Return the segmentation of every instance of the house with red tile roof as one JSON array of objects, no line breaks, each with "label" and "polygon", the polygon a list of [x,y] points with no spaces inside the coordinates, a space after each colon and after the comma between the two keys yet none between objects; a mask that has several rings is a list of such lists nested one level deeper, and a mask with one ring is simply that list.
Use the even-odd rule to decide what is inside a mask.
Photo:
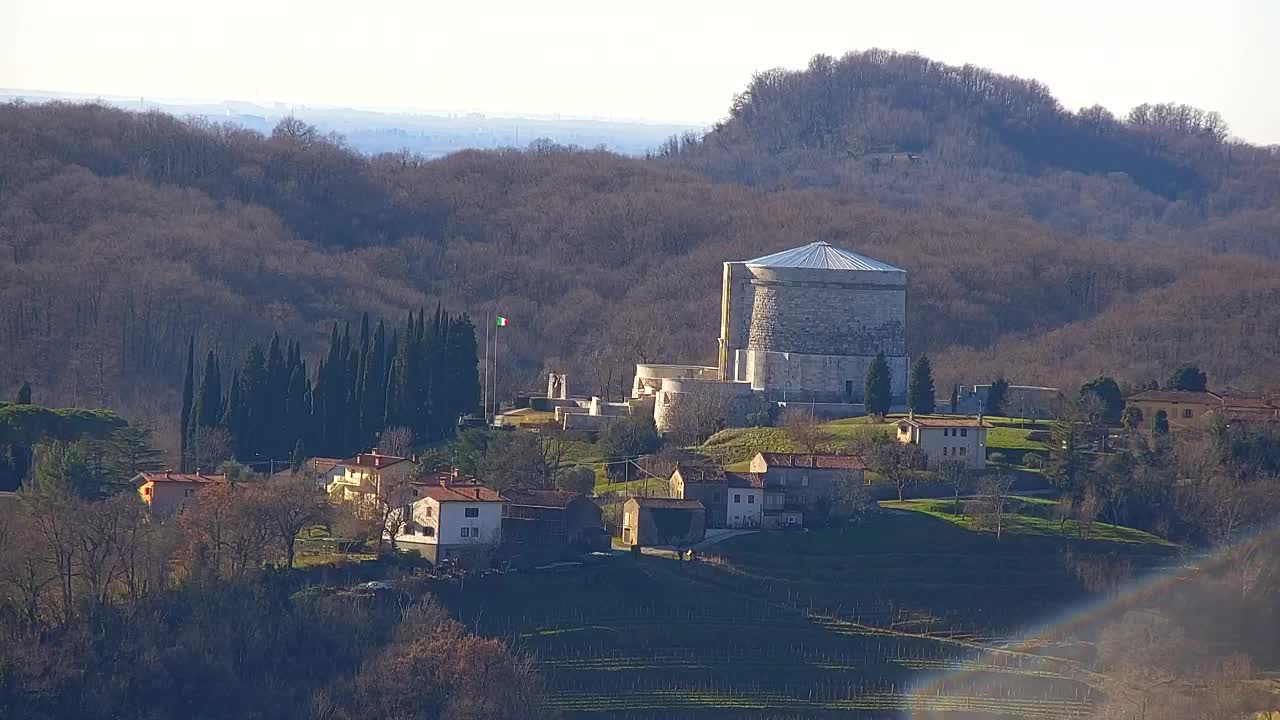
[{"label": "house with red tile roof", "polygon": [[224,482],[226,478],[222,474],[184,473],[165,471],[163,472],[143,472],[136,475],[132,480],[143,503],[156,515],[168,515],[180,512],[198,493],[201,489],[211,483]]},{"label": "house with red tile roof", "polygon": [[669,488],[672,495],[677,498],[698,500],[703,504],[706,514],[706,528],[757,528],[762,526],[765,503],[764,476],[758,473],[726,471],[717,467],[678,465],[669,478]]},{"label": "house with red tile roof", "polygon": [[865,461],[860,456],[825,453],[792,453],[760,452],[754,456],[749,466],[751,471],[763,475],[765,485],[765,527],[785,526],[798,523],[797,513],[802,513],[813,522],[820,522],[834,512],[839,512],[840,504],[835,501],[836,489],[841,482],[865,483]]},{"label": "house with red tile roof", "polygon": [[497,491],[451,473],[441,473],[422,481],[411,483],[405,493],[404,504],[393,519],[399,527],[393,538],[396,547],[416,551],[433,563],[451,561],[474,567],[486,564],[503,539],[502,528],[503,509],[508,499]]}]

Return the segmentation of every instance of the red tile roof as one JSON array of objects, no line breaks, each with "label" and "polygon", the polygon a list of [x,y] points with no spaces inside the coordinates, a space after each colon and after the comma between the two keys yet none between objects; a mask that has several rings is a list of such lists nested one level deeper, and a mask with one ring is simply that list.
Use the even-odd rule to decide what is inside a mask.
[{"label": "red tile roof", "polygon": [[1129,397],[1128,401],[1168,402],[1175,403],[1186,403],[1206,405],[1220,405],[1222,400],[1219,396],[1209,392],[1187,391],[1171,391],[1147,390]]},{"label": "red tile roof", "polygon": [[897,424],[913,424],[919,427],[930,428],[947,428],[956,427],[979,428],[987,428],[992,427],[979,418],[957,417],[915,417],[901,419]]},{"label": "red tile roof", "polygon": [[784,453],[762,452],[760,454],[767,465],[773,466],[818,469],[833,469],[856,470],[866,469],[865,463],[861,457],[849,455]]},{"label": "red tile roof", "polygon": [[536,507],[564,509],[575,500],[583,496],[578,493],[554,490],[515,490],[506,492],[506,496],[511,504]]},{"label": "red tile roof", "polygon": [[633,497],[629,499],[634,501],[642,508],[659,508],[696,510],[703,511],[704,507],[701,501],[689,499],[661,498],[651,497]]},{"label": "red tile roof", "polygon": [[682,479],[687,484],[706,484],[725,485],[729,487],[750,488],[762,488],[764,484],[763,474],[759,473],[726,471],[721,468],[713,466],[688,466],[678,465],[674,472],[679,472]]},{"label": "red tile roof", "polygon": [[203,484],[213,482],[220,482],[226,479],[224,474],[208,475],[200,473],[180,473],[170,471],[166,472],[143,472],[134,478],[141,484],[152,482],[197,483]]},{"label": "red tile roof", "polygon": [[507,502],[507,498],[496,491],[480,485],[434,485],[422,484],[414,486],[420,498],[431,498],[441,503],[448,502],[463,502],[467,503],[488,502]]},{"label": "red tile roof", "polygon": [[376,452],[369,453],[360,453],[339,463],[346,466],[380,469],[403,462],[413,462],[403,457],[388,455],[383,455]]}]

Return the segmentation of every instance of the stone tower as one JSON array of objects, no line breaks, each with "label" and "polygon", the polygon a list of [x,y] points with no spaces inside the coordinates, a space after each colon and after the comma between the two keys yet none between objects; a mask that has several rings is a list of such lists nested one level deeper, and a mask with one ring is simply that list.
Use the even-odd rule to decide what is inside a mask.
[{"label": "stone tower", "polygon": [[861,403],[867,368],[877,353],[883,352],[889,361],[893,396],[905,396],[909,362],[905,342],[907,272],[887,264],[819,241],[811,244],[743,262],[725,262],[723,274],[719,363],[720,380],[745,382],[771,400]]}]

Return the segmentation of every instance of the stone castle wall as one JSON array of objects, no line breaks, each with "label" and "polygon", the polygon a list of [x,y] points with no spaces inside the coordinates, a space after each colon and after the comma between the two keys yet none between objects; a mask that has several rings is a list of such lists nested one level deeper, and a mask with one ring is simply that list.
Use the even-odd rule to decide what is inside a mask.
[{"label": "stone castle wall", "polygon": [[[862,403],[867,372],[875,356],[833,355],[819,355],[748,350],[740,354],[740,362],[746,366],[746,374],[751,377],[753,389],[764,393],[768,400],[812,400],[820,402],[843,402]],[[896,398],[905,398],[909,367],[909,358],[903,356],[887,356],[891,379],[891,394]]]}]

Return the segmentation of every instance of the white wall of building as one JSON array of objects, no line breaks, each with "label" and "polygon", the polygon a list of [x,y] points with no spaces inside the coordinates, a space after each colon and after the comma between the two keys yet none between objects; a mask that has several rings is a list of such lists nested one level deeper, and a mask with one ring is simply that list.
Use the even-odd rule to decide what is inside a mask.
[{"label": "white wall of building", "polygon": [[762,488],[740,488],[732,487],[727,489],[726,503],[727,507],[727,526],[731,528],[757,527],[761,525],[764,507],[764,492]]}]

